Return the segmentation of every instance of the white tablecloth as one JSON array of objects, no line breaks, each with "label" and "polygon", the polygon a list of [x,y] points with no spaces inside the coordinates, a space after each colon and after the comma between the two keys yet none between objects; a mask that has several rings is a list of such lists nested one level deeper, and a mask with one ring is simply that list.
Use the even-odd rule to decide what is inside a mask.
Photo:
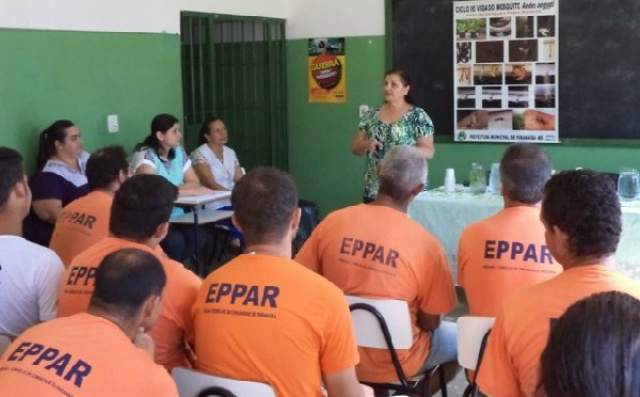
[{"label": "white tablecloth", "polygon": [[[450,193],[445,192],[440,189],[436,189],[419,194],[411,204],[408,211],[409,216],[415,220],[437,237],[442,244],[449,259],[450,267],[455,280],[457,280],[457,259],[458,243],[462,230],[467,226],[493,215],[503,208],[503,201],[501,196],[488,193],[476,195],[461,191]],[[640,280],[640,200],[633,201],[622,201],[622,216],[623,228],[621,238],[616,255],[618,269],[635,279]]]}]

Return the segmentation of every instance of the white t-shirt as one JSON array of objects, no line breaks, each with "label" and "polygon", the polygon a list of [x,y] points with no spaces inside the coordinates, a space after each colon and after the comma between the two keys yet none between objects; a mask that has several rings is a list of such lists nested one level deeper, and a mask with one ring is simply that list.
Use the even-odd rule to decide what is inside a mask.
[{"label": "white t-shirt", "polygon": [[[222,159],[217,158],[213,152],[207,144],[203,144],[191,153],[191,160],[193,164],[206,164],[208,165],[215,180],[215,182],[227,189],[232,190],[235,184],[234,180],[236,168],[239,164],[235,151],[227,146],[223,146],[223,154]],[[227,206],[231,204],[229,200],[215,202],[215,207]]]},{"label": "white t-shirt", "polygon": [[33,243],[21,237],[4,235],[0,237],[0,333],[5,333],[16,336],[39,322],[56,318],[56,305],[59,283],[65,269],[60,259],[52,250]]}]

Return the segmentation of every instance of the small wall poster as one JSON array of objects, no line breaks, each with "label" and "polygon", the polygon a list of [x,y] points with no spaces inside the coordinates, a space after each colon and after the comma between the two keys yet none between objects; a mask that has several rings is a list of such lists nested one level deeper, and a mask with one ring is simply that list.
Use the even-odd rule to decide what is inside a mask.
[{"label": "small wall poster", "polygon": [[316,38],[314,39],[309,39],[308,50],[308,69],[309,91],[309,102],[318,102],[341,103],[346,102],[346,71],[345,38]]},{"label": "small wall poster", "polygon": [[558,124],[558,29],[557,0],[545,1],[525,1],[496,0],[492,1],[454,1],[453,27],[454,31],[454,137],[456,141],[483,142],[509,142],[520,141],[544,143],[559,143]]}]

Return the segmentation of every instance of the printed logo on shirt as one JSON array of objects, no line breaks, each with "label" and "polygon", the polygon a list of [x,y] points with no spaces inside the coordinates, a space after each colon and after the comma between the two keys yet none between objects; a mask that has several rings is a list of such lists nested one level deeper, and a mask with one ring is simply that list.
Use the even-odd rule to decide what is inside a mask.
[{"label": "printed logo on shirt", "polygon": [[75,225],[79,225],[85,227],[89,229],[93,229],[93,224],[96,220],[96,217],[94,216],[79,212],[63,212],[60,217],[60,221]]},{"label": "printed logo on shirt", "polygon": [[[42,368],[69,383],[81,388],[84,380],[91,373],[92,367],[90,364],[80,359],[74,358],[71,354],[63,352],[58,349],[40,344],[24,341],[7,357],[7,363],[16,362],[24,362]],[[50,379],[46,379],[30,371],[15,367],[11,367],[12,371],[20,372],[58,388]]]},{"label": "printed logo on shirt", "polygon": [[393,249],[383,247],[384,246],[354,238],[344,237],[340,249],[340,254],[355,256],[385,265],[397,268],[396,260],[400,257],[399,252]]},{"label": "printed logo on shirt", "polygon": [[531,261],[537,263],[543,264],[547,263],[551,265],[554,264],[553,258],[545,245],[527,244],[515,241],[493,240],[489,240],[485,241],[484,259],[500,259],[521,260],[524,262]]},{"label": "printed logo on shirt", "polygon": [[74,266],[71,270],[67,279],[65,285],[80,286],[94,286],[95,282],[95,277],[97,269],[96,267],[80,266]]},{"label": "printed logo on shirt", "polygon": [[222,314],[249,317],[259,317],[276,318],[276,314],[257,311],[253,311],[241,310],[250,307],[272,308],[277,309],[277,300],[280,294],[280,288],[276,286],[265,286],[223,283],[214,283],[209,286],[208,291],[205,297],[205,303],[209,303],[231,305],[238,308],[225,309],[221,308],[204,308],[204,314]]}]

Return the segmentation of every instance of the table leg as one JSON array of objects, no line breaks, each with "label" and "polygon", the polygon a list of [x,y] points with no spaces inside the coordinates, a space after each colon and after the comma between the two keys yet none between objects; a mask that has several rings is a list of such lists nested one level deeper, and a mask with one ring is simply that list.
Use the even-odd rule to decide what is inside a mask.
[{"label": "table leg", "polygon": [[194,254],[195,266],[196,273],[201,277],[206,277],[206,264],[201,263],[201,259],[199,254],[198,227],[198,213],[197,206],[192,207],[194,215],[194,229],[193,227],[194,235],[194,240],[195,250]]}]

